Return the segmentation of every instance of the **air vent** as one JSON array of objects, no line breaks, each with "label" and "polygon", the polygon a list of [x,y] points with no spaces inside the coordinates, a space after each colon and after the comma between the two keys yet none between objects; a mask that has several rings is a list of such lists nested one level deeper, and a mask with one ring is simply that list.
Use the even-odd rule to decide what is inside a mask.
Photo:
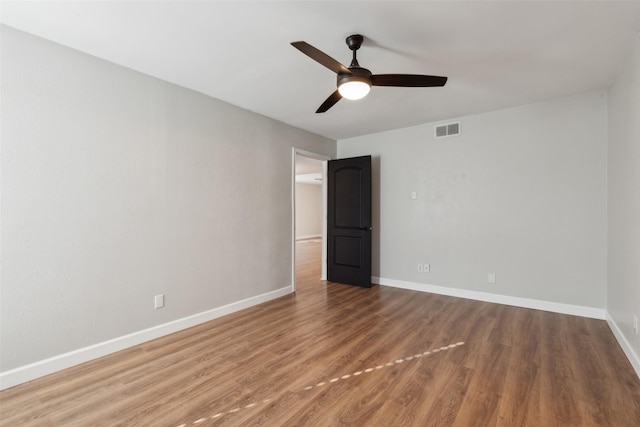
[{"label": "air vent", "polygon": [[439,138],[456,135],[460,134],[460,122],[453,123],[441,125],[435,127],[435,138]]}]

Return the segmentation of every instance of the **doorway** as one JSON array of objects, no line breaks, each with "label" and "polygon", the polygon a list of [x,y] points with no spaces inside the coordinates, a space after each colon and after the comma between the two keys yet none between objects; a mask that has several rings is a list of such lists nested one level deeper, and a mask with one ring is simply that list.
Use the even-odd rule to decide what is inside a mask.
[{"label": "doorway", "polygon": [[327,254],[326,245],[326,219],[327,193],[326,180],[327,162],[330,157],[294,148],[292,159],[292,292],[296,292],[296,271],[298,263],[296,254],[298,246],[304,242],[315,245],[321,244],[321,255],[317,261],[320,265],[320,280],[326,280],[326,259]]}]

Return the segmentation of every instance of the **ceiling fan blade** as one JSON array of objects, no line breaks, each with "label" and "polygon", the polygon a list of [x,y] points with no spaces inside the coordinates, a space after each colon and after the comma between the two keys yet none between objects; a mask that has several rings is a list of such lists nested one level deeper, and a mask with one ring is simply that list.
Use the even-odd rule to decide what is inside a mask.
[{"label": "ceiling fan blade", "polygon": [[433,87],[444,86],[447,81],[447,77],[424,75],[396,74],[380,74],[380,75],[371,75],[371,82],[373,86],[385,86],[408,87]]},{"label": "ceiling fan blade", "polygon": [[297,41],[290,44],[312,59],[328,68],[338,74],[338,73],[351,74],[348,68],[343,65],[339,62],[318,49],[303,41]]},{"label": "ceiling fan blade", "polygon": [[315,113],[323,113],[325,112],[338,102],[342,97],[338,91],[337,89],[336,91],[331,94],[323,103],[318,109]]}]

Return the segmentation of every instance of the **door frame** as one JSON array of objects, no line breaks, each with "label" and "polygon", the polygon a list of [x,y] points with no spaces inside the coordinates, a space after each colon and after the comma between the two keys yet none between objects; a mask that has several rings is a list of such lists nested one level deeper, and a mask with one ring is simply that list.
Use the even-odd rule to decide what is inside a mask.
[{"label": "door frame", "polygon": [[292,165],[291,170],[292,176],[291,181],[292,185],[291,190],[291,207],[292,211],[291,230],[291,253],[292,269],[291,290],[294,294],[296,290],[295,276],[296,270],[296,260],[295,256],[296,250],[296,241],[295,237],[296,221],[295,197],[296,191],[295,187],[296,181],[295,182],[296,175],[295,171],[296,161],[296,155],[298,155],[322,161],[322,196],[323,200],[322,205],[322,241],[321,280],[326,280],[327,274],[327,247],[326,243],[327,237],[327,178],[327,162],[332,159],[331,157],[293,147],[292,150]]}]

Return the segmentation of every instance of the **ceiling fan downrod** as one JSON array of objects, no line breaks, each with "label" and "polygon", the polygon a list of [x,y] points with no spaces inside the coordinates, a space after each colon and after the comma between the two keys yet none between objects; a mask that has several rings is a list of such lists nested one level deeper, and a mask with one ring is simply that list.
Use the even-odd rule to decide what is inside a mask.
[{"label": "ceiling fan downrod", "polygon": [[359,64],[357,60],[357,50],[361,47],[364,37],[358,34],[349,36],[345,39],[346,43],[349,48],[353,53],[352,59],[350,67],[359,67]]}]

